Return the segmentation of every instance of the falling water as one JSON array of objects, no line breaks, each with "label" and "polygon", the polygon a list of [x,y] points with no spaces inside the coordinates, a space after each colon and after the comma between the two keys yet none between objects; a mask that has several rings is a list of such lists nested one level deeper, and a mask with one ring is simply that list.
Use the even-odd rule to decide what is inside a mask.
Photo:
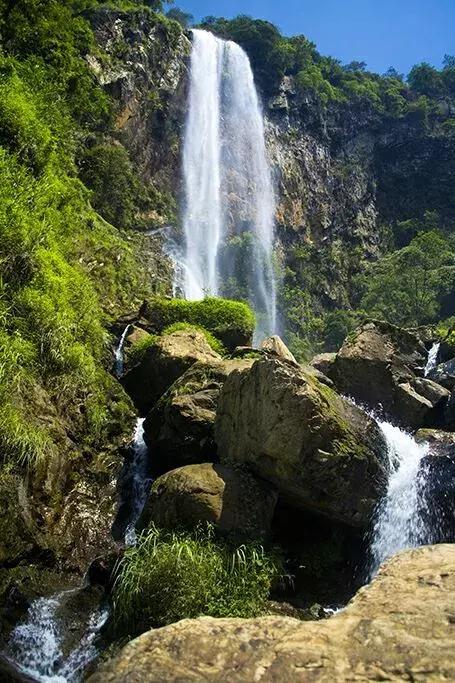
[{"label": "falling water", "polygon": [[419,508],[421,504],[419,486],[419,474],[422,460],[429,450],[428,444],[420,444],[409,434],[397,427],[385,422],[378,422],[387,444],[390,471],[387,494],[378,507],[372,534],[370,574],[375,574],[380,564],[387,558],[400,550],[419,545],[426,541],[428,535]]},{"label": "falling water", "polygon": [[131,507],[129,521],[125,534],[125,543],[128,545],[134,545],[136,541],[135,525],[143,509],[150,486],[151,480],[148,473],[148,451],[147,446],[144,440],[144,417],[137,420],[133,441],[133,460],[131,470],[131,479],[128,494],[129,503]]},{"label": "falling water", "polygon": [[98,655],[95,641],[108,616],[107,610],[95,609],[89,617],[86,629],[78,645],[65,657],[63,653],[63,644],[65,637],[63,622],[59,618],[58,612],[66,596],[73,594],[76,590],[62,592],[48,598],[39,598],[32,603],[24,620],[12,632],[7,648],[7,653],[23,673],[42,683],[75,683],[81,679],[86,668]]},{"label": "falling water", "polygon": [[273,247],[275,202],[270,170],[267,162],[263,118],[248,57],[238,45],[220,39],[205,31],[194,30],[190,80],[189,109],[184,139],[183,168],[185,188],[184,227],[186,246],[184,292],[186,299],[200,299],[206,295],[223,293],[224,281],[232,277],[233,265],[226,246],[231,237],[248,233],[252,239],[252,248],[245,251],[243,268],[246,272],[246,293],[257,315],[258,321],[257,339],[276,332],[276,289],[272,259]]},{"label": "falling water", "polygon": [[114,353],[115,363],[115,373],[118,378],[123,374],[124,362],[124,347],[125,341],[130,327],[129,323],[125,328],[121,336],[118,344],[116,348]]},{"label": "falling water", "polygon": [[438,342],[433,344],[428,355],[428,359],[425,367],[424,372],[426,378],[434,368],[435,369],[437,365],[439,351],[440,349],[440,342]]}]

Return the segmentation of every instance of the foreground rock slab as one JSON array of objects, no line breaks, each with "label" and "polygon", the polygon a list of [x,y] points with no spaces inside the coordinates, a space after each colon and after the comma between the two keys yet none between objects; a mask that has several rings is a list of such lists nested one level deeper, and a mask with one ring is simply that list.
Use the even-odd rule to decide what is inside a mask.
[{"label": "foreground rock slab", "polygon": [[432,682],[455,681],[455,545],[440,545],[416,549],[397,555],[384,565],[371,585],[360,590],[345,610],[326,621],[304,622],[284,617],[266,617],[248,620],[203,618],[187,620],[144,634],[127,645],[114,660],[106,664],[89,679],[89,683],[159,683],[195,681],[232,682],[251,681],[284,683],[307,682],[340,683],[358,681],[397,681]]},{"label": "foreground rock slab", "polygon": [[278,490],[281,498],[293,508],[312,511],[354,527],[366,527],[376,503],[386,489],[386,447],[382,436],[375,422],[365,413],[321,383],[311,372],[279,359],[262,359],[255,362],[251,369],[230,373],[220,393],[215,426],[215,437],[221,462],[225,464],[237,463],[248,467],[253,473],[274,485]]}]

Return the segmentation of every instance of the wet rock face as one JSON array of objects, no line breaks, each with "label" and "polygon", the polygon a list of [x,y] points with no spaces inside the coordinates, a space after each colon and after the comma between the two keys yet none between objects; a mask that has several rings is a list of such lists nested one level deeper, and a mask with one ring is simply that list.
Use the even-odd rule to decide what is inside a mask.
[{"label": "wet rock face", "polygon": [[215,435],[221,462],[244,464],[254,473],[276,486],[282,499],[292,506],[304,510],[311,510],[354,527],[363,527],[367,525],[376,502],[383,493],[386,485],[386,450],[383,438],[375,422],[364,413],[321,383],[312,375],[290,363],[276,359],[264,359],[256,362],[250,370],[232,373],[225,383],[220,395],[215,426]]},{"label": "wet rock face", "polygon": [[347,338],[329,370],[329,375],[340,392],[355,399],[359,403],[377,411],[381,409],[385,416],[407,428],[414,429],[425,426],[432,426],[441,419],[444,406],[450,395],[446,389],[429,379],[418,376],[426,360],[426,350],[418,337],[407,331],[384,322],[372,321],[363,325]]},{"label": "wet rock face", "polygon": [[244,538],[255,540],[268,533],[270,527],[277,498],[277,494],[271,486],[257,480],[248,472],[236,471],[219,464],[204,463],[176,469],[160,477],[153,483],[148,501],[139,522],[139,528],[145,528],[153,522],[159,527],[176,528],[183,526],[191,528],[202,522],[208,522],[215,525],[221,532],[234,532]]},{"label": "wet rock face", "polygon": [[360,590],[345,610],[326,621],[301,622],[292,618],[272,616],[246,620],[202,618],[182,621],[144,634],[127,645],[114,660],[104,665],[89,679],[90,683],[119,683],[126,680],[139,680],[144,683],[160,683],[181,680],[290,682],[368,681],[389,680],[408,682],[410,674],[416,680],[435,681],[455,679],[454,646],[452,616],[455,612],[455,545],[438,545],[407,551],[396,556],[386,563],[373,583]]}]

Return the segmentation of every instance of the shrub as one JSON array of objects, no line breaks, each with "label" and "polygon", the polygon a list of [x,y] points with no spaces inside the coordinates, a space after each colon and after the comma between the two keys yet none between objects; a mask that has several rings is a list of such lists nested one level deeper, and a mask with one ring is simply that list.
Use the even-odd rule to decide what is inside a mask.
[{"label": "shrub", "polygon": [[195,325],[184,322],[178,322],[166,327],[163,331],[162,335],[167,335],[182,330],[195,330],[203,333],[210,347],[217,353],[221,355],[226,354],[226,350],[223,344],[210,332],[201,326],[199,325]]},{"label": "shrub", "polygon": [[150,335],[142,337],[132,344],[131,348],[128,351],[128,365],[136,365],[141,361],[145,354],[147,350],[155,344],[158,338],[157,335]]},{"label": "shrub", "polygon": [[201,615],[217,617],[256,617],[264,611],[272,584],[279,574],[279,563],[275,555],[266,553],[262,547],[256,544],[233,546],[215,539],[213,528],[209,527],[191,532],[171,532],[153,528],[139,539],[138,545],[127,550],[118,568],[113,593],[114,617],[117,628],[123,631],[136,632],[168,624],[184,618],[194,618]]},{"label": "shrub", "polygon": [[200,326],[212,333],[215,337],[224,341],[226,334],[233,330],[247,338],[252,336],[255,325],[255,319],[254,314],[248,304],[241,302],[211,297],[198,301],[188,301],[181,299],[173,299],[155,298],[150,301],[147,311],[147,316],[154,328],[155,332],[160,333],[166,328],[176,323],[187,323]]}]

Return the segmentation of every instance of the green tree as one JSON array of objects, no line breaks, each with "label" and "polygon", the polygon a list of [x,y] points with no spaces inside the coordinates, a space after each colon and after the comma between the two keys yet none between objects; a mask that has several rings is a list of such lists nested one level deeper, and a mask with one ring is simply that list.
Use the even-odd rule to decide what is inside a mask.
[{"label": "green tree", "polygon": [[442,95],[444,90],[441,75],[439,71],[427,63],[421,63],[412,68],[408,76],[408,82],[412,89],[418,94],[436,98]]},{"label": "green tree", "polygon": [[179,8],[175,7],[168,10],[167,15],[168,18],[178,22],[182,27],[186,29],[194,23],[194,16],[190,13],[184,11]]}]

